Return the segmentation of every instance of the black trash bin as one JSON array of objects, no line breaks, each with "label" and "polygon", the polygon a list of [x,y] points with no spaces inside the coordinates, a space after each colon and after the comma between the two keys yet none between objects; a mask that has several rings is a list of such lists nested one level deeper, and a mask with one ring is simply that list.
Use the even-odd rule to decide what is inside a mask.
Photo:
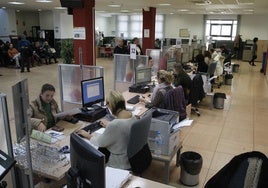
[{"label": "black trash bin", "polygon": [[232,85],[232,83],[233,75],[231,74],[226,74],[225,77],[225,84],[228,85]]},{"label": "black trash bin", "polygon": [[182,152],[180,159],[181,170],[180,177],[180,182],[185,185],[190,186],[194,186],[198,184],[199,182],[199,174],[201,170],[203,161],[202,156],[198,153],[192,151],[188,151],[183,153]]},{"label": "black trash bin", "polygon": [[240,65],[238,64],[234,64],[232,68],[232,72],[237,73],[239,69]]},{"label": "black trash bin", "polygon": [[213,98],[213,102],[214,108],[221,109],[225,108],[224,107],[224,99],[226,99],[226,94],[224,93],[215,93]]}]

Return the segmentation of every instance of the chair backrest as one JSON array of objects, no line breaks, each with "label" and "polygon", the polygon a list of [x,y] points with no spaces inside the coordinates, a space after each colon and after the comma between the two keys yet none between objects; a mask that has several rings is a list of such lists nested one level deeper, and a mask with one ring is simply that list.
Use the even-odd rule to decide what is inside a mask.
[{"label": "chair backrest", "polygon": [[128,144],[127,149],[127,153],[131,167],[131,170],[135,173],[141,173],[146,169],[148,168],[151,162],[152,158],[150,150],[147,143],[150,127],[151,123],[152,115],[151,113],[146,113],[142,118],[133,123],[130,131],[130,135]]},{"label": "chair backrest", "polygon": [[179,116],[181,117],[186,116],[186,104],[184,95],[184,91],[182,87],[183,86],[179,86],[175,88],[168,91],[165,96],[165,109],[166,109],[179,112]]},{"label": "chair backrest", "polygon": [[213,75],[216,69],[217,64],[218,63],[214,62],[209,64],[207,73],[210,75]]},{"label": "chair backrest", "polygon": [[190,102],[193,106],[197,105],[198,101],[202,100],[205,96],[205,94],[204,90],[203,85],[204,84],[203,79],[201,74],[196,74],[193,79],[192,81],[189,97],[189,104]]}]

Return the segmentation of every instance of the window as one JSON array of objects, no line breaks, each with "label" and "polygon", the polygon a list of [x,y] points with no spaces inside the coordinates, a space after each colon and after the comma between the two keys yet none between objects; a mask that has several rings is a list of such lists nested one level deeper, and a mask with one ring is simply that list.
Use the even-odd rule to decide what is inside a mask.
[{"label": "window", "polygon": [[[117,36],[121,36],[121,33],[124,33],[124,38],[133,38],[135,37],[142,38],[143,17],[141,14],[139,15],[118,15],[117,18]],[[164,16],[162,15],[156,15],[155,34],[155,38],[157,38],[162,39],[164,36]]]},{"label": "window", "polygon": [[235,36],[236,36],[237,26],[237,20],[206,20],[206,36],[211,38],[213,40],[234,40]]}]

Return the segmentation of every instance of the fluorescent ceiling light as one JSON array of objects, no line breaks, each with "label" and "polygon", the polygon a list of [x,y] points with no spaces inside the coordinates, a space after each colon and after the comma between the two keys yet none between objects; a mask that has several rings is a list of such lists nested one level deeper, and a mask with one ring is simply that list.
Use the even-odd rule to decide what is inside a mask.
[{"label": "fluorescent ceiling light", "polygon": [[156,5],[163,6],[170,6],[172,4],[165,3],[161,3],[163,4],[158,4]]},{"label": "fluorescent ceiling light", "polygon": [[36,0],[36,2],[45,3],[51,3],[53,1],[49,0]]},{"label": "fluorescent ceiling light", "polygon": [[6,7],[1,7],[2,9],[6,9]]},{"label": "fluorescent ceiling light", "polygon": [[60,10],[64,10],[68,8],[64,7],[54,7],[54,9]]},{"label": "fluorescent ceiling light", "polygon": [[172,12],[169,14],[173,15],[175,13]]},{"label": "fluorescent ceiling light", "polygon": [[186,12],[190,10],[186,9],[179,9],[178,11],[182,12]]},{"label": "fluorescent ceiling light", "polygon": [[20,2],[12,1],[13,2],[8,2],[8,4],[20,5],[25,4],[24,2]]},{"label": "fluorescent ceiling light", "polygon": [[20,10],[16,10],[16,12],[20,12]]},{"label": "fluorescent ceiling light", "polygon": [[107,6],[115,8],[118,8],[122,6],[119,4],[111,4]]},{"label": "fluorescent ceiling light", "polygon": [[253,12],[255,10],[251,9],[245,9],[242,11],[249,12]]},{"label": "fluorescent ceiling light", "polygon": [[41,12],[42,10],[43,9],[38,9],[38,12]]},{"label": "fluorescent ceiling light", "polygon": [[126,13],[131,12],[128,10],[121,10],[121,12]]}]

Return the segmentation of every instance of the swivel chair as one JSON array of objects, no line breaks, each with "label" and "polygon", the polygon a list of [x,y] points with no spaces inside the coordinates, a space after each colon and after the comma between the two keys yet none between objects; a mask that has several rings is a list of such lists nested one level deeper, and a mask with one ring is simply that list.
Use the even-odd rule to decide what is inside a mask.
[{"label": "swivel chair", "polygon": [[151,123],[152,115],[151,113],[146,113],[143,117],[132,124],[132,126],[130,132],[129,140],[127,148],[127,153],[129,161],[131,166],[131,170],[134,174],[138,174],[139,175],[150,166],[152,159],[151,151],[150,150],[147,142]]},{"label": "swivel chair", "polygon": [[201,115],[197,107],[198,103],[205,97],[205,94],[203,86],[204,82],[203,83],[202,75],[200,74],[196,74],[193,79],[191,85],[189,96],[189,99],[188,104],[191,104],[192,106],[192,111],[193,111],[199,116]]}]

